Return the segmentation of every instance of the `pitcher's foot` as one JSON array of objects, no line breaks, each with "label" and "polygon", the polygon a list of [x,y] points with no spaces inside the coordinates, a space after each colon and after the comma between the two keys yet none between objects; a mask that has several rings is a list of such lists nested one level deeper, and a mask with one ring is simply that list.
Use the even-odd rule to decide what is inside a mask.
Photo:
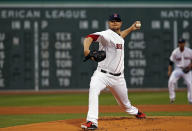
[{"label": "pitcher's foot", "polygon": [[89,121],[88,122],[81,124],[81,128],[85,130],[96,130],[97,128],[96,124],[92,123],[94,122]]},{"label": "pitcher's foot", "polygon": [[138,114],[136,116],[137,119],[145,119],[146,117],[147,116],[143,113],[139,111],[138,110]]}]

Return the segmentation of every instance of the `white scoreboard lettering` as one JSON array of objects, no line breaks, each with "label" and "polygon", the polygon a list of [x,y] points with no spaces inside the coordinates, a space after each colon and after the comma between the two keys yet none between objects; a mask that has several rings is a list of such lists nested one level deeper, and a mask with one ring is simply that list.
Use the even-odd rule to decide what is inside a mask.
[{"label": "white scoreboard lettering", "polygon": [[[70,89],[89,88],[90,78],[98,63],[90,61],[83,63],[83,42],[85,37],[89,34],[107,29],[108,29],[107,22],[108,16],[118,9],[118,12],[121,16],[123,21],[123,25],[122,29],[126,28],[131,25],[135,20],[140,20],[142,24],[141,29],[130,33],[125,40],[125,76],[127,84],[129,88],[153,88],[157,87],[163,88],[167,88],[167,69],[169,56],[171,52],[177,45],[177,40],[181,37],[187,40],[187,46],[191,46],[191,38],[192,34],[191,30],[192,26],[192,6],[178,5],[165,5],[167,6],[153,4],[148,7],[146,6],[138,5],[138,8],[132,8],[131,4],[113,4],[109,7],[104,7],[97,5],[85,6],[77,6],[56,5],[42,4],[41,7],[35,4],[29,5],[26,8],[24,4],[16,5],[10,5],[1,4],[0,7],[0,90],[31,89],[39,90],[50,89]],[[93,43],[91,49],[96,49],[98,48],[97,44]],[[134,14],[130,13],[125,12],[134,12]]]}]

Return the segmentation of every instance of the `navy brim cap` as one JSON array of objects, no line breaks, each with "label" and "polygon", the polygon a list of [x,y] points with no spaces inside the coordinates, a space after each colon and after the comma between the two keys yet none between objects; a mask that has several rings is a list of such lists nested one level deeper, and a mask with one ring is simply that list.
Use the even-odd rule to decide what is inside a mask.
[{"label": "navy brim cap", "polygon": [[116,13],[113,13],[115,14],[110,15],[108,20],[110,21],[117,20],[118,21],[122,21],[120,15]]},{"label": "navy brim cap", "polygon": [[185,43],[185,40],[184,39],[180,39],[179,38],[178,43]]}]

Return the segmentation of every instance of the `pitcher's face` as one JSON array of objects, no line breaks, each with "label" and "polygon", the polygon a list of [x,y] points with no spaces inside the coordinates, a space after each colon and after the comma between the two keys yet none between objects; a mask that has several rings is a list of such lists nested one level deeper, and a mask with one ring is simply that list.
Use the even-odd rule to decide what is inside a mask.
[{"label": "pitcher's face", "polygon": [[120,29],[122,25],[122,21],[112,20],[113,21],[109,21],[108,24],[110,29],[113,30],[119,30]]}]

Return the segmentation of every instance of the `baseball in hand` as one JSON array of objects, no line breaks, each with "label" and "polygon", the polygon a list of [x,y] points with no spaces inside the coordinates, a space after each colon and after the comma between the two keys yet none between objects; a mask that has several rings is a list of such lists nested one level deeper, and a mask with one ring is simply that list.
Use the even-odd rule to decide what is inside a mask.
[{"label": "baseball in hand", "polygon": [[136,23],[135,27],[136,26],[138,28],[142,27],[141,26],[141,23]]}]

